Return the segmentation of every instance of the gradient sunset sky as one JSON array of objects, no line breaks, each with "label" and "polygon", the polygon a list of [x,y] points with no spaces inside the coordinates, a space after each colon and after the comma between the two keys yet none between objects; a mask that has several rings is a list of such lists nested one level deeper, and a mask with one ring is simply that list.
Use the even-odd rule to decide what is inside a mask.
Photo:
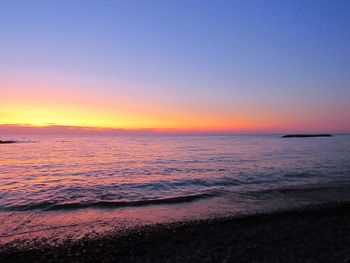
[{"label": "gradient sunset sky", "polygon": [[153,1],[149,0],[103,1],[29,1],[1,0],[0,5],[0,124],[32,125],[36,126],[53,125],[99,127],[130,129],[145,129],[195,131],[269,132],[350,132],[350,0],[286,1],[188,1]]}]

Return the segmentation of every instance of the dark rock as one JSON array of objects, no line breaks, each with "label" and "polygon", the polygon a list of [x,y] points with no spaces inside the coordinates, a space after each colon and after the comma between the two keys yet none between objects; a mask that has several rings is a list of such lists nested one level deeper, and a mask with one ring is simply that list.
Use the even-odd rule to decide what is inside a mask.
[{"label": "dark rock", "polygon": [[0,140],[0,144],[6,144],[15,143],[15,141],[10,140],[4,141]]},{"label": "dark rock", "polygon": [[331,137],[334,135],[328,134],[287,134],[289,135],[285,135],[280,138],[298,138],[315,137]]}]

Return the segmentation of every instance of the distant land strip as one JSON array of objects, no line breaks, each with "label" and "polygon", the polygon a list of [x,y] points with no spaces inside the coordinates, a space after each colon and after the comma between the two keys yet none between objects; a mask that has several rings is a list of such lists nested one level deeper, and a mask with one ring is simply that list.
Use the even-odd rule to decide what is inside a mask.
[{"label": "distant land strip", "polygon": [[280,138],[297,138],[314,137],[331,137],[334,135],[328,134],[287,134],[289,135],[284,135]]},{"label": "distant land strip", "polygon": [[6,141],[0,140],[0,144],[6,144],[15,143],[15,141],[7,140],[8,141],[4,140]]}]

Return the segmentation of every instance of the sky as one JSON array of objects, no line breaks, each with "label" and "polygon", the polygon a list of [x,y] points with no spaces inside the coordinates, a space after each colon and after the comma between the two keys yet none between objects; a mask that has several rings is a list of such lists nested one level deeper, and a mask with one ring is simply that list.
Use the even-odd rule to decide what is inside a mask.
[{"label": "sky", "polygon": [[1,0],[0,5],[0,125],[37,126],[77,126],[133,130],[152,129],[160,131],[277,132],[350,132],[350,1],[333,0],[223,1],[188,0],[98,1],[83,0],[37,1]]}]

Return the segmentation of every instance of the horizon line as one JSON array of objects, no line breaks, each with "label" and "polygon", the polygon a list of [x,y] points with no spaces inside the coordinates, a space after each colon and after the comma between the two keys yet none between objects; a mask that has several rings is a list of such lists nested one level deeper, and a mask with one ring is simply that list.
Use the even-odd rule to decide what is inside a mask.
[{"label": "horizon line", "polygon": [[51,123],[43,125],[19,124],[0,124],[0,134],[45,134],[49,135],[56,134],[69,135],[67,134],[76,135],[120,135],[134,134],[141,135],[160,135],[164,134],[175,135],[224,135],[237,134],[235,135],[244,134],[282,134],[319,133],[346,134],[350,134],[350,131],[330,130],[313,130],[315,131],[299,129],[257,129],[253,130],[223,129],[214,129],[206,128],[208,129],[163,128],[134,128],[136,129],[126,128],[100,127],[88,126],[62,125]]}]

